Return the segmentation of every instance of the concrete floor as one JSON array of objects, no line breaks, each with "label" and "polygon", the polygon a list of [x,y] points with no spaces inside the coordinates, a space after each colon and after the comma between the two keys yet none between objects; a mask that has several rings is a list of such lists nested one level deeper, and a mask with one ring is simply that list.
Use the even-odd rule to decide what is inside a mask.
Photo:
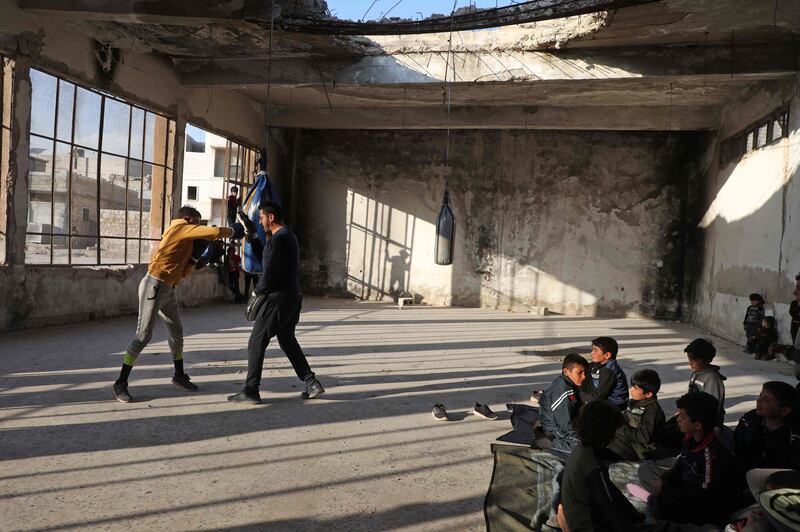
[{"label": "concrete floor", "polygon": [[[228,305],[184,310],[187,370],[202,390],[192,395],[170,385],[171,366],[162,325],[131,376],[131,391],[139,402],[127,405],[114,402],[110,386],[116,376],[123,351],[135,327],[135,317],[0,335],[0,529],[45,529],[88,528],[154,530],[242,529],[251,530],[483,530],[482,503],[493,467],[488,444],[511,427],[506,419],[492,422],[467,414],[477,399],[501,410],[506,401],[524,402],[532,389],[546,386],[558,370],[560,353],[575,346],[587,352],[590,339],[603,333],[619,338],[621,365],[630,374],[643,367],[657,368],[665,382],[661,395],[666,411],[674,411],[674,398],[684,391],[689,374],[681,348],[702,332],[688,325],[641,320],[529,315],[477,309],[415,307],[401,311],[386,304],[308,298],[297,335],[329,393],[307,404],[299,400],[300,385],[282,354],[273,345],[268,349],[262,407],[227,404],[224,397],[242,386],[249,327],[239,307]],[[716,340],[727,380],[729,422],[753,406],[762,381],[774,378],[795,382],[786,363],[752,361],[730,342]],[[446,403],[454,421],[434,422],[429,411],[436,402]]]}]

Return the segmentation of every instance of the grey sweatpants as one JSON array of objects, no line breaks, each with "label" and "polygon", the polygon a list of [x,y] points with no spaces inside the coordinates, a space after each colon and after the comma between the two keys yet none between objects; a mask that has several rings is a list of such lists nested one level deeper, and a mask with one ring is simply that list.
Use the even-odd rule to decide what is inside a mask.
[{"label": "grey sweatpants", "polygon": [[138,288],[139,302],[138,319],[136,333],[127,350],[128,354],[135,359],[141,352],[151,339],[156,316],[160,317],[167,327],[169,334],[169,343],[171,354],[175,357],[183,353],[183,330],[174,288],[167,285],[148,274],[142,280]]}]

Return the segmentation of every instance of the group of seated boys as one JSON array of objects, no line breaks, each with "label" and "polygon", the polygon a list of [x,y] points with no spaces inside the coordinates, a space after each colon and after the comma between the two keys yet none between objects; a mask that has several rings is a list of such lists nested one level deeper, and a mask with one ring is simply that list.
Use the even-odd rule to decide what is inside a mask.
[{"label": "group of seated boys", "polygon": [[[629,381],[617,362],[618,342],[607,336],[592,341],[591,363],[575,352],[564,357],[561,374],[538,396],[540,420],[533,446],[567,456],[557,503],[557,521],[562,530],[625,531],[643,529],[657,521],[724,526],[736,510],[750,506],[766,489],[800,488],[800,431],[797,389],[782,381],[765,381],[754,409],[742,416],[733,434],[724,425],[725,378],[712,362],[717,350],[707,339],[695,339],[685,348],[691,373],[687,392],[677,400],[677,413],[668,420],[657,399],[662,380],[653,369],[638,370]],[[610,481],[606,463],[617,460],[639,461],[639,483],[626,486],[632,496],[648,502],[648,516],[641,515]],[[731,530],[776,530],[754,505],[728,525]]]}]

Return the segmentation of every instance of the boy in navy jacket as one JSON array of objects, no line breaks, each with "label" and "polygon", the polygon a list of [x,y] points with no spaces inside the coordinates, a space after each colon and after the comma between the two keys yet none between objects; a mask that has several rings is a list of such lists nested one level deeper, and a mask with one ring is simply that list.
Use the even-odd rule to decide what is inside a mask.
[{"label": "boy in navy jacket", "polygon": [[583,383],[581,397],[586,402],[602,399],[623,410],[626,408],[629,397],[628,385],[626,375],[617,362],[618,344],[616,340],[610,337],[598,337],[592,341],[590,373],[592,379],[588,379]]}]

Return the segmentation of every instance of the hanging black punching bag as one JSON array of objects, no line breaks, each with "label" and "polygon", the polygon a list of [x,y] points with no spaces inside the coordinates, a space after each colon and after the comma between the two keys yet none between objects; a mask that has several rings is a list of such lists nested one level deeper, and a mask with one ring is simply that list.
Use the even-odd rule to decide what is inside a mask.
[{"label": "hanging black punching bag", "polygon": [[451,265],[453,261],[453,256],[455,236],[455,219],[449,204],[449,192],[445,190],[440,212],[437,218],[436,227],[435,262],[439,265]]}]

